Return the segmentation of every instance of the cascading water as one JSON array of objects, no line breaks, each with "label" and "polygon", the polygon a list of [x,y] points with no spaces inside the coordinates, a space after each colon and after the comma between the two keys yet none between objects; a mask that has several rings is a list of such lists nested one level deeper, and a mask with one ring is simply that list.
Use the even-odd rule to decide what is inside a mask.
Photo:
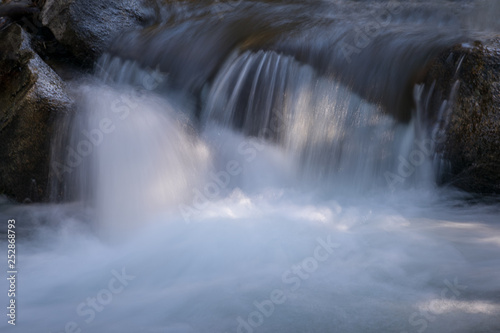
[{"label": "cascading water", "polygon": [[[415,124],[398,125],[392,117],[383,114],[380,107],[367,102],[335,80],[319,77],[311,67],[299,64],[291,58],[271,52],[259,52],[255,54],[247,52],[231,58],[221,70],[208,94],[206,106],[201,115],[205,122],[215,121],[227,127],[240,128],[245,134],[274,140],[280,142],[287,153],[294,156],[309,184],[316,186],[324,183],[329,189],[339,188],[343,191],[354,189],[358,192],[377,186],[387,186],[387,172],[396,168],[401,157],[408,158],[418,136],[422,144],[428,139],[425,129],[417,128]],[[420,157],[419,166],[427,162],[433,153],[432,147],[428,147],[426,152],[428,156]],[[428,175],[419,178],[420,183],[432,177]]]},{"label": "cascading water", "polygon": [[[220,32],[243,13],[225,9],[220,19],[204,21],[206,12],[193,20],[191,32],[189,11],[179,4],[179,29],[171,20],[150,39],[143,60],[122,54],[106,55],[98,62],[95,76],[71,83],[78,110],[60,122],[60,135],[54,139],[53,192],[58,204],[23,206],[0,203],[0,217],[14,216],[31,236],[19,240],[19,332],[173,332],[500,332],[500,261],[499,205],[467,202],[470,196],[452,189],[435,187],[436,181],[447,167],[437,148],[442,138],[453,93],[438,111],[429,109],[428,97],[433,87],[412,86],[414,108],[405,111],[412,119],[401,124],[389,110],[389,103],[375,103],[372,92],[393,89],[399,73],[367,71],[380,86],[366,94],[366,89],[353,87],[363,74],[350,67],[340,74],[330,67],[314,66],[314,50],[293,56],[288,40],[303,38],[292,33],[264,51],[242,46],[222,50],[201,72],[197,49],[207,58],[213,53],[215,44],[233,39],[248,45],[248,35],[242,41],[235,37],[246,33]],[[416,48],[398,49],[395,68],[401,68]],[[276,17],[280,11],[259,2],[263,17]],[[192,37],[193,45],[187,44],[171,58],[184,33]],[[136,43],[137,31],[118,41],[130,49]],[[372,48],[383,50],[387,35],[393,36],[394,26],[389,34],[372,41]],[[395,27],[416,19],[403,16],[392,22]],[[420,42],[447,43],[452,37],[429,41],[424,33]],[[305,4],[290,4],[295,13],[309,7]],[[414,59],[424,59],[432,44]],[[405,45],[405,41],[393,40],[390,45]],[[1,321],[2,333],[8,325]]]}]

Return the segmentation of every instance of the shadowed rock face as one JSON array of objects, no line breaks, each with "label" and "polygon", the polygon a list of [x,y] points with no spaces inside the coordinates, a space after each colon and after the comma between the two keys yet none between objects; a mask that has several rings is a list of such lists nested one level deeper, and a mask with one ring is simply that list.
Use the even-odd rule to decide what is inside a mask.
[{"label": "shadowed rock face", "polygon": [[[500,38],[496,37],[482,42],[476,42],[472,45],[468,44],[457,45],[450,50],[444,52],[431,63],[425,81],[429,88],[435,81],[435,86],[430,99],[430,110],[438,110],[443,100],[448,99],[454,82],[458,82],[458,87],[454,95],[451,106],[441,121],[445,122],[443,130],[445,137],[444,143],[438,148],[450,166],[449,171],[443,175],[442,181],[451,184],[467,191],[488,194],[500,192]],[[433,122],[439,121],[434,113],[427,117]]]},{"label": "shadowed rock face", "polygon": [[13,25],[0,32],[0,50],[5,51],[0,54],[0,160],[0,193],[5,194],[19,201],[40,201],[46,199],[46,193],[49,170],[50,141],[53,128],[53,121],[56,115],[70,110],[72,102],[66,94],[63,83],[54,71],[43,62],[38,55],[32,51],[28,35],[17,25]]},{"label": "shadowed rock face", "polygon": [[2,3],[0,0],[0,17],[8,17],[18,19],[24,16],[40,12],[33,2],[29,0],[20,0],[18,1],[8,2]]},{"label": "shadowed rock face", "polygon": [[66,1],[54,0],[46,0],[40,16],[43,25],[48,27],[60,43],[68,48],[80,61],[89,62],[96,60],[116,37],[125,31],[135,29],[151,23],[155,16],[156,1],[148,0],[117,1],[113,0],[70,0]]}]

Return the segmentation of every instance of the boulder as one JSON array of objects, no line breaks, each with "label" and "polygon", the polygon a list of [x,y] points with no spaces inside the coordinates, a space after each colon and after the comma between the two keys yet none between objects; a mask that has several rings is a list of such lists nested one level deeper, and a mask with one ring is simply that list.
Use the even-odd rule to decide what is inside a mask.
[{"label": "boulder", "polygon": [[[482,41],[460,44],[443,53],[430,64],[425,81],[430,97],[430,102],[428,110],[434,110],[427,117],[432,123],[436,123],[442,127],[443,139],[437,141],[442,143],[437,147],[448,166],[443,174],[442,182],[451,184],[466,191],[485,194],[500,194],[500,38],[498,37],[487,38]],[[446,99],[450,101],[444,112],[438,117],[438,111]]]},{"label": "boulder", "polygon": [[55,117],[72,109],[72,101],[65,92],[65,87],[62,81],[54,71],[40,59],[31,47],[29,35],[17,24],[13,24],[0,32],[0,66],[0,143],[0,194],[4,194],[20,202],[31,201],[42,201],[47,199],[47,189],[49,170],[50,144]]},{"label": "boulder", "polygon": [[40,16],[42,24],[49,28],[59,42],[66,47],[81,61],[85,63],[90,63],[96,60],[108,47],[113,40],[123,32],[133,30],[150,24],[156,19],[157,5],[155,0],[46,0],[43,5]]}]

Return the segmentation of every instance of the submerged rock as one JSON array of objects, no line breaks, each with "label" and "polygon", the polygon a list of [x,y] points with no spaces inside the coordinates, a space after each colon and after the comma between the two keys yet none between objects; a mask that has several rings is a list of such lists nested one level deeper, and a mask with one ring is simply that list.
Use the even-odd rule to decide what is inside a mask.
[{"label": "submerged rock", "polygon": [[441,123],[444,139],[438,149],[449,166],[443,175],[442,181],[453,185],[466,191],[487,194],[500,193],[500,37],[495,37],[482,42],[478,41],[472,44],[460,44],[443,53],[430,64],[425,82],[427,87],[432,87],[430,94],[430,110],[439,110],[443,101],[452,97],[447,111],[440,118],[437,113],[429,116],[430,121]]},{"label": "submerged rock", "polygon": [[72,101],[66,94],[63,82],[53,70],[32,50],[28,34],[18,24],[14,24],[0,32],[0,65],[0,143],[0,194],[5,194],[19,201],[40,201],[46,199],[49,168],[50,142],[53,129],[53,122],[57,115],[66,112],[72,108]]},{"label": "submerged rock", "polygon": [[103,53],[114,39],[122,32],[147,25],[153,21],[155,17],[156,1],[150,0],[132,0],[128,1],[108,0],[70,0],[66,1],[52,0],[46,0],[40,16],[42,23],[50,29],[58,41],[69,49],[82,62],[92,62]]}]

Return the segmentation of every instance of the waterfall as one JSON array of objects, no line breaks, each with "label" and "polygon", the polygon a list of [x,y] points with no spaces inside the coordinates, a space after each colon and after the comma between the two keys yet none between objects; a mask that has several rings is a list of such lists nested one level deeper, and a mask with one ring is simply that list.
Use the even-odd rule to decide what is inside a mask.
[{"label": "waterfall", "polygon": [[[279,143],[299,164],[305,181],[316,186],[320,184],[341,191],[353,190],[359,192],[375,187],[392,187],[397,183],[404,186],[433,182],[435,175],[427,166],[427,172],[422,171],[434,156],[434,145],[427,142],[432,139],[422,119],[415,119],[409,124],[399,124],[390,116],[383,113],[381,107],[365,100],[332,77],[322,77],[310,66],[300,64],[291,57],[271,52],[248,52],[236,53],[229,57],[206,94],[202,118],[203,123],[217,123],[225,127],[238,129],[247,135],[270,140]],[[415,97],[418,108],[414,113],[423,115],[425,111],[418,88]],[[394,175],[397,179],[392,179],[388,174],[397,169],[401,163],[405,164],[398,169],[410,169]]]},{"label": "waterfall", "polygon": [[[470,1],[294,1],[158,1],[158,22],[148,28],[127,32],[115,41],[95,65],[93,73],[83,73],[67,84],[76,105],[73,112],[59,116],[52,144],[51,179],[52,203],[18,206],[0,198],[0,219],[16,218],[19,256],[18,332],[139,332],[210,333],[307,332],[492,333],[500,331],[500,250],[499,205],[443,185],[451,169],[445,155],[446,132],[460,82],[451,82],[448,97],[437,94],[436,84],[418,80],[430,58],[470,33],[460,17]],[[383,26],[360,47],[355,40],[371,21]],[[347,62],[342,46],[349,42],[356,50]],[[9,290],[8,280],[0,279],[0,290]],[[5,320],[0,322],[0,331],[10,332]]]},{"label": "waterfall", "polygon": [[133,62],[124,62],[116,58],[104,57],[99,66],[98,81],[75,84],[74,91],[79,109],[62,123],[66,126],[70,122],[70,133],[60,133],[65,139],[57,139],[63,143],[54,155],[59,166],[56,170],[67,185],[63,198],[67,200],[82,200],[95,209],[102,231],[108,233],[127,230],[127,225],[138,225],[145,219],[150,219],[159,212],[164,212],[166,207],[174,207],[188,198],[190,189],[202,181],[206,170],[211,163],[209,149],[196,135],[189,116],[189,107],[177,105],[173,96],[170,100],[152,92],[163,84],[165,80],[159,72],[142,70]]}]

